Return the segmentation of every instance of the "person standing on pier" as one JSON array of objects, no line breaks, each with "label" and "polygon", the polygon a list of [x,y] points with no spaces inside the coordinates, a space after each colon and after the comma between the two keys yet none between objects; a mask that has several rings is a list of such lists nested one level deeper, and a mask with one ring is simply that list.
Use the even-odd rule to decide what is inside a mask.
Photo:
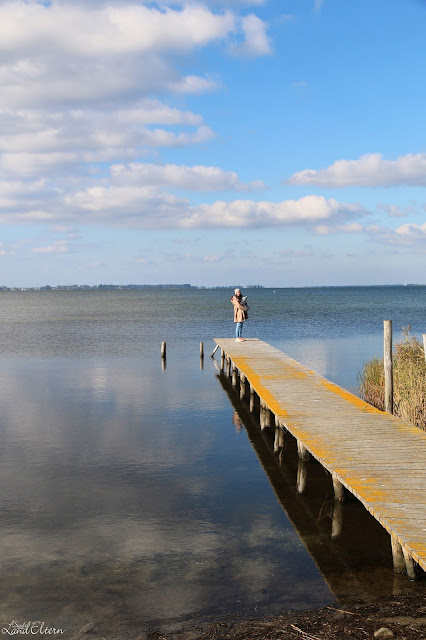
[{"label": "person standing on pier", "polygon": [[234,294],[231,298],[231,301],[234,307],[234,323],[236,323],[236,341],[239,342],[246,340],[242,336],[243,322],[248,318],[247,307],[244,303],[240,288],[235,288]]}]

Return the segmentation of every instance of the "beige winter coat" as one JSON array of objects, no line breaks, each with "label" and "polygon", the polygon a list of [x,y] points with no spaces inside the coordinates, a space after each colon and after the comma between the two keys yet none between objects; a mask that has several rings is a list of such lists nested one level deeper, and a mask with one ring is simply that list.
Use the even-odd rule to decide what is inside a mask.
[{"label": "beige winter coat", "polygon": [[234,307],[234,322],[244,322],[247,318],[247,311],[243,305],[241,304],[236,296],[232,296],[231,301]]}]

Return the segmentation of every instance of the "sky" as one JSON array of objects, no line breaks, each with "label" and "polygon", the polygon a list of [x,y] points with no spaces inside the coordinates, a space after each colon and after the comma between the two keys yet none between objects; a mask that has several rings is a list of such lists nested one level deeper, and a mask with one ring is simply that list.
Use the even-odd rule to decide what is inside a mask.
[{"label": "sky", "polygon": [[23,287],[66,285],[188,283],[199,286],[260,285],[272,287],[426,283],[426,37],[426,0],[158,0],[0,0],[0,286]]}]

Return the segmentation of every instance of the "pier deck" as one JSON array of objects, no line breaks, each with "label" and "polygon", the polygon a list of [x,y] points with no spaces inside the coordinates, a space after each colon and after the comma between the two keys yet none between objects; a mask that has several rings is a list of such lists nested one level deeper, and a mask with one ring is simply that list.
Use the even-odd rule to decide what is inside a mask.
[{"label": "pier deck", "polygon": [[249,339],[239,343],[232,339],[214,339],[222,351],[222,358],[229,358],[238,372],[246,378],[250,388],[276,417],[280,424],[296,438],[301,451],[306,450],[332,474],[335,488],[342,485],[360,501],[391,535],[395,568],[402,571],[402,564],[409,575],[413,575],[412,559],[426,571],[426,432],[393,416],[378,410],[351,393],[329,381],[270,345],[258,339]]}]

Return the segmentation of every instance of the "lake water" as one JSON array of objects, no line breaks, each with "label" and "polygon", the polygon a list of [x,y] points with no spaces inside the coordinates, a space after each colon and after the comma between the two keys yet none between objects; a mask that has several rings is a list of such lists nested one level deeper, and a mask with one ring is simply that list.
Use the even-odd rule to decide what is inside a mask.
[{"label": "lake water", "polygon": [[[114,629],[134,638],[153,626],[168,630],[199,621],[259,615],[355,600],[366,600],[388,593],[424,588],[393,574],[388,536],[355,500],[345,505],[343,534],[335,541],[330,536],[333,506],[329,479],[318,465],[312,465],[308,495],[298,496],[295,489],[298,462],[293,442],[288,444],[278,463],[267,437],[261,435],[245,404],[240,402],[210,356],[214,337],[234,336],[229,290],[212,290],[185,290],[2,292],[0,331],[1,492],[0,501],[0,599],[2,628],[14,621],[43,620],[47,626],[66,630],[62,637],[75,638],[86,625],[93,625],[91,636],[109,637]],[[263,339],[342,386],[354,390],[363,362],[382,353],[383,319],[392,319],[397,339],[402,326],[411,325],[415,336],[426,332],[425,287],[362,287],[358,288],[248,289],[250,312],[244,335]],[[163,366],[159,352],[162,340],[167,341],[167,362]],[[199,360],[199,341],[205,344],[204,367]]]}]

